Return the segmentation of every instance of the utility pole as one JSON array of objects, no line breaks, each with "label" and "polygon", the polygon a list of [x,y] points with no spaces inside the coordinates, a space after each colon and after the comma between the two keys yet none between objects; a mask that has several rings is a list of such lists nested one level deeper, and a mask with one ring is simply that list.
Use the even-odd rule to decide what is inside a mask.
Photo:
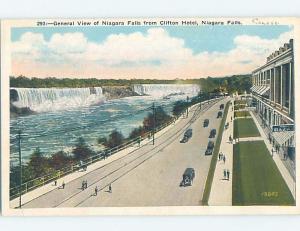
[{"label": "utility pole", "polygon": [[189,101],[189,98],[188,95],[186,101],[187,99],[187,104],[186,111],[187,117],[188,119],[188,115],[189,109],[188,111],[189,107],[188,105]]},{"label": "utility pole", "polygon": [[21,147],[21,130],[19,130],[18,133],[18,140],[19,156],[19,168],[20,172],[19,177],[20,178],[19,181],[19,208],[21,208],[22,204],[22,164]]},{"label": "utility pole", "polygon": [[155,142],[155,135],[156,121],[155,105],[155,104],[154,102],[152,107],[153,113],[153,132],[152,130],[153,136],[153,146]]}]

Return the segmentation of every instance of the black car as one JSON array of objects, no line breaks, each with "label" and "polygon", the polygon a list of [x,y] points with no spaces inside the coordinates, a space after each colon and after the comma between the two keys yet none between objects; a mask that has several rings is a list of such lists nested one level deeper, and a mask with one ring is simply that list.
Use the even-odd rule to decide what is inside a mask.
[{"label": "black car", "polygon": [[220,106],[220,110],[223,110],[224,108],[224,104],[221,104]]},{"label": "black car", "polygon": [[182,139],[180,142],[182,143],[186,143],[192,136],[192,129],[190,128],[186,130]]},{"label": "black car", "polygon": [[217,115],[217,118],[222,118],[222,113],[223,115],[222,111],[219,111]]},{"label": "black car", "polygon": [[183,174],[183,178],[181,182],[180,186],[191,186],[193,182],[195,175],[195,170],[192,168],[187,168]]},{"label": "black car", "polygon": [[213,141],[209,141],[207,147],[206,152],[205,150],[205,155],[212,155],[214,147],[214,142]]},{"label": "black car", "polygon": [[209,124],[209,119],[205,119],[203,123],[203,127],[207,127]]},{"label": "black car", "polygon": [[210,132],[209,138],[215,138],[216,133],[216,129],[212,129]]}]

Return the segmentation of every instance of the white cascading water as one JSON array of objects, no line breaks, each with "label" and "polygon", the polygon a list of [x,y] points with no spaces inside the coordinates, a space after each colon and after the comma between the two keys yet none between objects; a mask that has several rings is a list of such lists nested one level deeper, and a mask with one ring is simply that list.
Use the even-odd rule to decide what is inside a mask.
[{"label": "white cascading water", "polygon": [[61,110],[70,109],[80,107],[87,106],[99,103],[105,100],[101,87],[95,87],[91,88],[10,88],[16,91],[18,96],[18,100],[12,103],[17,107],[21,108],[25,107],[29,108],[33,111],[37,112],[41,112]]},{"label": "white cascading water", "polygon": [[147,95],[159,97],[167,96],[173,94],[184,94],[188,96],[195,96],[199,93],[200,89],[199,85],[195,84],[136,84],[133,86],[134,92],[135,92],[140,95]]}]

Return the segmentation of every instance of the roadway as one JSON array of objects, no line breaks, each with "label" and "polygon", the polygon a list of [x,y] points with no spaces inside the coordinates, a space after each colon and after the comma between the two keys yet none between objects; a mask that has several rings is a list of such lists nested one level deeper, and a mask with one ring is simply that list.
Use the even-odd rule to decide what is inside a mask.
[{"label": "roadway", "polygon": [[[201,110],[197,107],[193,107],[189,113],[189,117],[181,120],[163,134],[156,137],[155,146],[150,142],[133,152],[129,154],[82,176],[66,184],[65,189],[57,188],[28,202],[21,207],[25,208],[73,207],[127,206],[150,206],[201,205],[201,200],[211,160],[211,156],[204,155],[208,141],[209,132],[213,128],[217,129],[217,135],[221,119],[216,119],[219,109],[219,105],[226,102],[226,98],[218,103],[202,106]],[[182,179],[182,174],[187,167],[191,167],[195,169],[196,175],[192,186],[184,187],[179,186]],[[184,132],[190,126],[193,130],[193,135],[187,143],[179,143],[182,137]],[[88,188],[84,190],[81,189],[82,181],[87,180],[88,184]],[[203,128],[203,122],[206,118],[210,119],[209,127]],[[108,192],[108,185],[112,184],[112,193]],[[100,191],[95,196],[95,189],[96,185]]]}]

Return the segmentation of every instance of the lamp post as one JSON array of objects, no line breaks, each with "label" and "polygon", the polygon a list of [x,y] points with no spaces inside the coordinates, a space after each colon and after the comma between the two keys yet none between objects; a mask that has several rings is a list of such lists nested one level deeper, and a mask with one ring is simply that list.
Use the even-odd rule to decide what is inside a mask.
[{"label": "lamp post", "polygon": [[19,176],[19,208],[21,208],[22,204],[22,164],[21,147],[21,130],[19,130],[18,133],[18,140],[19,162],[19,171],[20,169]]},{"label": "lamp post", "polygon": [[153,135],[152,137],[153,139],[152,140],[154,146],[155,140],[155,134],[156,120],[155,105],[155,104],[154,102],[152,107],[153,113],[153,132],[152,130]]},{"label": "lamp post", "polygon": [[186,101],[187,101],[186,114],[188,119],[188,115],[189,109],[188,111],[189,107],[188,105],[189,101],[189,97],[187,95]]}]

